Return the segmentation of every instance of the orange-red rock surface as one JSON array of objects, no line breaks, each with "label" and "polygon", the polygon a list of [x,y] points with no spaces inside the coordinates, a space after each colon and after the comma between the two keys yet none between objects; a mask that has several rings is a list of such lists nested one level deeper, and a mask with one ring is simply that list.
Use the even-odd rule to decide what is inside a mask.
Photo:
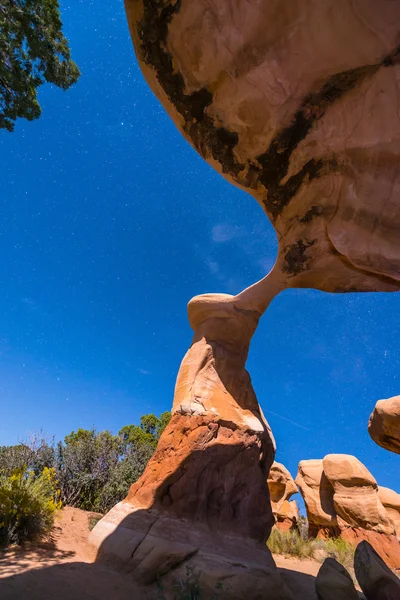
[{"label": "orange-red rock surface", "polygon": [[115,506],[96,526],[90,536],[91,544],[97,548],[99,556],[117,562],[132,571],[137,580],[146,583],[162,580],[165,585],[171,585],[176,578],[184,578],[188,568],[201,573],[202,594],[212,599],[217,584],[222,581],[225,586],[220,598],[244,598],[289,600],[292,596],[281,580],[265,542],[274,523],[269,496],[267,477],[274,458],[275,446],[272,434],[259,406],[245,366],[250,341],[257,325],[260,313],[250,308],[243,309],[243,298],[224,295],[207,295],[194,298],[189,304],[189,320],[195,331],[191,347],[183,360],[176,383],[172,419],[162,435],[156,451],[139,481],[132,486],[125,501]]},{"label": "orange-red rock surface", "polygon": [[[138,62],[147,81],[183,135],[218,172],[256,198],[274,224],[280,247],[274,269],[261,281],[236,296],[211,294],[195,298],[189,305],[189,318],[196,335],[178,374],[171,422],[143,476],[131,489],[126,501],[116,506],[94,529],[91,538],[100,553],[121,561],[143,581],[179,576],[188,566],[202,569],[202,587],[211,598],[217,580],[227,583],[224,598],[271,599],[289,598],[264,543],[273,522],[266,479],[274,457],[274,440],[257,402],[245,364],[250,341],[259,319],[276,293],[288,287],[310,287],[331,292],[400,290],[400,120],[398,104],[400,94],[399,3],[392,0],[353,2],[305,1],[249,0],[124,0]],[[330,485],[320,463],[300,467],[298,481],[316,529],[329,533],[350,515],[350,531],[361,532],[341,490],[342,474]],[[341,516],[334,510],[334,488]],[[379,532],[374,520],[373,535],[391,535]]]},{"label": "orange-red rock surface", "polygon": [[378,401],[369,419],[368,430],[371,437],[378,445],[386,449],[395,453],[400,454],[400,395],[392,398]]}]

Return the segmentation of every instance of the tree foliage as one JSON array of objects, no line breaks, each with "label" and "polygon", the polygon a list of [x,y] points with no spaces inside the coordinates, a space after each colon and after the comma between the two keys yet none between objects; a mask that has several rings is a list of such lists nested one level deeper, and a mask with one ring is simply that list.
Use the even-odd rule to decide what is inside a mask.
[{"label": "tree foliage", "polygon": [[78,80],[80,73],[78,67],[71,59],[68,41],[63,34],[58,0],[0,0],[0,127],[12,132],[17,118],[35,119],[40,116],[41,110],[37,97],[37,88],[47,81],[65,90]]},{"label": "tree foliage", "polygon": [[15,446],[0,447],[0,476],[9,476],[17,470],[31,472],[39,477],[45,468],[53,469],[58,482],[62,504],[89,510],[105,512],[126,496],[130,486],[140,477],[153,453],[160,437],[171,417],[170,412],[165,412],[160,417],[150,414],[141,417],[140,425],[130,425],[123,427],[116,436],[108,431],[97,432],[93,429],[89,430],[79,428],[66,436],[63,442],[48,441],[41,434],[32,436],[26,443]]}]

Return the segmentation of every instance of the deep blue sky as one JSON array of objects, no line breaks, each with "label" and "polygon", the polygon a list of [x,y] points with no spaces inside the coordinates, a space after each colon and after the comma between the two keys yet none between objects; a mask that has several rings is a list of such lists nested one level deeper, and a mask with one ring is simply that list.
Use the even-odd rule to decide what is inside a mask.
[{"label": "deep blue sky", "polygon": [[[19,121],[14,133],[1,132],[2,202],[0,229],[1,272],[0,323],[0,445],[19,442],[29,432],[41,429],[60,438],[78,427],[118,430],[124,425],[138,421],[142,413],[169,410],[179,363],[192,340],[186,316],[186,302],[195,294],[214,291],[236,293],[265,274],[274,262],[277,241],[270,223],[254,199],[230,185],[214,171],[185,142],[146,85],[136,63],[121,0],[98,1],[76,0],[62,3],[64,28],[82,73],[79,83],[66,93],[48,86],[41,89],[42,118],[34,122]],[[377,399],[400,394],[400,294],[329,295],[311,290],[292,291],[278,295],[264,316],[251,347],[248,366],[258,398],[274,432],[278,445],[277,458],[296,474],[298,461],[334,452],[355,454],[372,472],[380,483],[400,491],[399,458],[373,444],[367,433],[368,417]]]}]

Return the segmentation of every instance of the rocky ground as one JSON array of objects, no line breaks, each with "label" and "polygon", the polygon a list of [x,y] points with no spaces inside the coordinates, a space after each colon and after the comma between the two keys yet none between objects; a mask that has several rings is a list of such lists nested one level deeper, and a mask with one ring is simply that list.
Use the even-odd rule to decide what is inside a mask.
[{"label": "rocky ground", "polygon": [[[76,509],[64,508],[58,519],[50,539],[39,546],[28,546],[24,548],[11,548],[0,554],[0,600],[79,600],[120,600],[145,599],[164,600],[162,592],[155,589],[151,590],[139,587],[128,574],[115,571],[103,565],[93,563],[93,559],[88,550],[86,542],[89,531],[89,523],[94,514]],[[275,555],[276,562],[288,586],[296,593],[295,597],[299,600],[317,600],[314,588],[314,580],[320,566],[320,562],[309,560],[298,560]]]}]

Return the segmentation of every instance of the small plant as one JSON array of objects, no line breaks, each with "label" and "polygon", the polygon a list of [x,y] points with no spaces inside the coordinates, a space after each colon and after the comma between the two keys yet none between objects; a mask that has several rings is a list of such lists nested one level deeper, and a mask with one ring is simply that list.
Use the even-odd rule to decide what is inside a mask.
[{"label": "small plant", "polygon": [[4,475],[0,476],[0,547],[5,547],[11,544],[21,544],[26,541],[32,541],[51,530],[56,512],[62,507],[59,498],[60,493],[57,487],[58,483],[53,469],[45,467],[37,477],[32,470],[28,472],[23,469],[18,470],[8,476]]},{"label": "small plant", "polygon": [[330,557],[334,558],[346,568],[351,570],[353,564],[355,548],[350,544],[341,538],[334,538],[326,540],[308,539],[296,531],[282,532],[277,529],[273,529],[269,538],[267,544],[272,553],[298,557],[299,558],[314,558],[322,562],[326,557]]},{"label": "small plant", "polygon": [[294,556],[301,558],[312,558],[318,544],[313,540],[304,539],[297,531],[293,531],[283,532],[277,529],[273,529],[267,543],[268,548],[270,549],[272,553]]},{"label": "small plant", "polygon": [[92,531],[92,530],[98,522],[102,519],[103,515],[91,515],[89,518],[89,530]]},{"label": "small plant", "polygon": [[335,558],[341,564],[348,569],[353,569],[355,548],[345,540],[341,538],[337,538],[335,539],[329,539],[323,542],[323,549],[325,550],[329,557]]}]

